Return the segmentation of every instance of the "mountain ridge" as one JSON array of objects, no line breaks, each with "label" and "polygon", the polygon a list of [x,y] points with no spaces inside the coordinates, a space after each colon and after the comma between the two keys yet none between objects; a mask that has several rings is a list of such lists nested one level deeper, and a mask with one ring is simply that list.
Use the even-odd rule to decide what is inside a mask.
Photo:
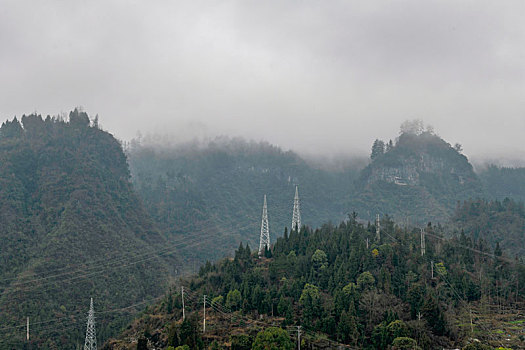
[{"label": "mountain ridge", "polygon": [[402,132],[394,144],[391,140],[385,147],[384,141],[376,140],[372,149],[372,155],[370,164],[362,170],[357,183],[357,191],[355,200],[349,203],[355,207],[365,211],[365,215],[373,219],[374,213],[392,215],[400,221],[410,220],[411,222],[422,223],[430,221],[446,222],[456,206],[457,201],[482,197],[484,193],[481,182],[467,158],[456,149],[431,131],[421,131],[415,132]]},{"label": "mountain ridge", "polygon": [[[158,258],[141,261],[133,258],[146,251],[157,251],[167,243],[144,210],[132,187],[126,158],[118,141],[110,134],[99,129],[96,120],[91,121],[86,113],[74,109],[67,120],[31,115],[5,122],[0,129],[0,231],[2,242],[0,276],[0,323],[14,328],[29,316],[32,323],[43,324],[69,314],[68,322],[78,327],[66,334],[56,331],[37,326],[32,327],[31,345],[44,349],[56,349],[70,346],[82,338],[84,320],[83,311],[92,296],[95,300],[95,305],[102,309],[126,306],[140,300],[149,299],[163,293],[173,271],[169,265],[177,261],[172,258]],[[112,314],[100,319],[100,333],[103,338],[114,333],[129,320],[129,315],[121,316]],[[0,341],[19,349],[23,340],[17,331],[2,332]]]}]

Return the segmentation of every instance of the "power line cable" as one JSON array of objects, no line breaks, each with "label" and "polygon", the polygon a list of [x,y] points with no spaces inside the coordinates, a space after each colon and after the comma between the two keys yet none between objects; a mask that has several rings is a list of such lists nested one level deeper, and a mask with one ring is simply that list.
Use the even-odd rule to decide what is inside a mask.
[{"label": "power line cable", "polygon": [[[81,272],[85,272],[94,269],[107,266],[109,264],[115,264],[124,261],[138,258],[153,254],[158,254],[170,250],[174,247],[179,245],[187,239],[182,237],[179,241],[178,239],[175,244],[170,244],[158,250],[153,250],[150,252],[146,252],[134,255],[127,254],[124,256],[114,258],[106,259],[101,259],[99,263],[94,263],[89,266],[75,270],[68,271],[60,274],[41,277],[30,280],[25,280],[19,283],[12,284],[8,286],[16,286],[36,282],[40,280],[44,280],[48,279],[76,273]],[[59,269],[64,270],[68,269],[67,266]]]},{"label": "power line cable", "polygon": [[[160,258],[161,256],[177,252],[177,250],[173,250],[178,245],[172,245],[170,249],[154,255],[152,257],[151,255],[137,260],[128,262],[128,263],[116,266],[117,262],[112,263],[107,265],[102,265],[98,267],[98,270],[90,271],[90,272],[64,279],[60,279],[52,281],[44,282],[43,286],[44,285],[51,284],[55,284],[58,282],[67,282],[80,279],[84,279],[100,273],[107,272],[107,268],[112,268],[116,269],[121,268],[132,266],[139,263],[149,261],[153,259]],[[42,284],[34,285],[34,283],[39,281],[42,279],[38,278],[36,279],[27,281],[23,284],[27,284],[31,283],[31,286],[27,287],[20,288],[12,290],[3,291],[0,295],[1,296],[18,292],[26,292],[35,288],[39,288],[39,291],[44,291],[47,289],[41,289]],[[197,237],[187,243],[186,241],[184,246],[190,246],[194,244],[199,244],[203,242],[211,239]]]}]

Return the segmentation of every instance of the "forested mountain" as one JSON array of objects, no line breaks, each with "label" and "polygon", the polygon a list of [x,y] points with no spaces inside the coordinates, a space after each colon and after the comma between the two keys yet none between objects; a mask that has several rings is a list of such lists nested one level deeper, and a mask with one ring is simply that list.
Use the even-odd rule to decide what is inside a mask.
[{"label": "forested mountain", "polygon": [[[316,230],[304,228],[299,232],[284,233],[262,259],[241,244],[234,257],[203,266],[197,276],[183,280],[186,320],[182,320],[182,297],[179,287],[167,294],[162,302],[150,308],[118,338],[107,343],[103,349],[172,349],[180,345],[182,349],[278,349],[293,349],[298,326],[302,327],[302,349],[331,349],[339,347],[357,349],[438,349],[446,348],[489,349],[496,347],[519,349],[525,342],[524,321],[525,266],[523,262],[502,255],[498,248],[464,235],[451,239],[442,238],[447,234],[442,227],[426,226],[426,253],[421,253],[419,229],[402,229],[387,218],[383,218],[380,238],[376,238],[376,227],[360,224],[357,216],[353,215],[337,226],[327,224]],[[203,335],[203,300],[206,300],[206,331]],[[128,339],[138,339],[138,345],[133,343]]]},{"label": "forested mountain", "polygon": [[458,207],[451,220],[459,230],[463,231],[465,235],[475,240],[481,239],[487,242],[492,246],[496,245],[510,254],[523,258],[525,255],[525,209],[523,203],[518,203],[507,198],[502,201],[488,201],[479,199],[466,201]]},{"label": "forested mountain", "polygon": [[[175,260],[167,255],[174,250],[159,233],[132,188],[126,158],[117,140],[110,134],[99,129],[96,120],[91,121],[86,113],[75,110],[69,114],[69,121],[48,117],[44,120],[38,115],[31,115],[3,123],[0,132],[0,349],[21,349],[25,336],[26,316],[31,320],[31,348],[48,349],[72,348],[83,341],[87,311],[91,296],[99,313],[97,326],[101,340],[113,334],[129,319],[131,308],[117,312],[110,311],[149,300],[164,292]],[[157,258],[156,252],[169,258]]]},{"label": "forested mountain", "polygon": [[400,136],[395,141],[386,143],[377,139],[373,146],[370,164],[362,171],[357,182],[355,198],[350,201],[350,207],[370,219],[377,214],[390,214],[399,222],[411,222],[421,224],[430,221],[446,222],[452,213],[458,200],[483,197],[482,185],[466,157],[460,153],[460,145],[453,147],[430,130],[426,130],[416,122],[406,122],[402,127]]},{"label": "forested mountain", "polygon": [[183,251],[190,260],[196,259],[198,263],[219,258],[232,253],[241,241],[247,242],[253,248],[258,246],[264,193],[267,195],[271,241],[282,234],[282,228],[291,226],[293,201],[296,184],[301,198],[303,223],[316,226],[330,220],[338,222],[347,215],[345,203],[351,195],[358,168],[347,168],[343,170],[322,170],[310,165],[293,152],[285,152],[275,146],[236,139],[220,138],[206,144],[194,144],[171,147],[155,147],[133,142],[128,151],[133,184],[144,201],[145,207],[169,239],[180,237],[201,237],[202,245]]},{"label": "forested mountain", "polygon": [[518,201],[525,202],[525,168],[520,168],[498,167],[494,165],[490,165],[485,169],[479,172],[479,176],[484,186],[487,198],[492,200],[494,199],[503,200],[506,198],[510,198]]},{"label": "forested mountain", "polygon": [[[234,311],[243,333],[250,318],[264,314],[266,324],[303,324],[310,335],[306,342],[321,344],[311,333],[320,332],[331,341],[375,347],[393,343],[393,326],[425,347],[430,343],[447,345],[466,339],[461,327],[465,310],[452,295],[461,295],[473,302],[481,324],[487,308],[493,303],[508,304],[525,285],[515,277],[523,270],[513,270],[514,254],[523,257],[524,206],[511,200],[487,202],[476,198],[486,196],[520,195],[520,170],[490,168],[481,176],[485,190],[458,146],[454,148],[430,131],[405,129],[395,143],[375,142],[370,164],[363,169],[362,162],[350,162],[335,169],[312,165],[294,153],[267,144],[220,138],[210,143],[160,147],[133,142],[125,155],[119,142],[81,111],[70,112],[68,120],[32,115],[4,122],[0,129],[0,348],[21,348],[26,317],[32,321],[31,345],[44,349],[62,349],[82,342],[89,297],[94,297],[99,341],[115,334],[130,318],[129,312],[140,310],[163,292],[176,272],[195,270],[203,261],[220,259],[232,252],[242,240],[255,252],[259,237],[263,194],[267,194],[273,247],[267,259],[257,260],[244,245],[238,250],[234,259],[206,265],[198,277],[188,281],[189,293],[206,293],[220,304],[221,298]],[[327,224],[317,231],[306,229],[282,237],[283,228],[291,225],[293,198],[296,184],[301,198],[302,222],[311,227],[342,220],[352,211],[360,212],[361,221],[355,215],[337,227]],[[393,223],[432,221],[447,221],[453,215],[449,226],[427,227],[430,245],[424,258],[418,256],[416,231],[403,231]],[[154,309],[156,319],[168,324],[177,317],[177,297],[174,293]],[[184,332],[176,326],[162,330],[149,342],[182,341],[183,333],[197,329],[190,316]],[[427,280],[429,258],[444,263],[450,280]],[[440,331],[428,322],[414,322],[414,312],[424,314],[422,300],[432,300],[434,304],[425,306],[442,323]],[[363,224],[378,213],[382,214],[382,241],[374,242],[375,226]],[[516,186],[506,187],[494,180],[501,175],[514,179]],[[364,304],[377,303],[392,311],[381,315]],[[143,318],[129,332],[133,332],[145,324],[153,330],[158,326]],[[441,242],[435,236],[460,236],[457,240]],[[353,305],[341,299],[351,290]],[[487,257],[494,255],[504,263],[497,265]],[[409,291],[417,287],[419,305]],[[497,280],[495,268],[504,279]],[[364,248],[367,237],[372,246]],[[508,250],[512,258],[503,258]]]},{"label": "forested mountain", "polygon": [[[264,194],[268,195],[271,235],[274,240],[285,227],[290,227],[291,214],[294,186],[299,185],[304,223],[317,226],[329,220],[336,222],[354,210],[365,220],[374,220],[376,215],[390,215],[396,223],[423,225],[429,221],[445,223],[450,221],[458,202],[469,200],[503,198],[507,195],[521,200],[522,170],[490,167],[478,177],[468,160],[461,152],[461,145],[452,146],[429,129],[425,129],[419,121],[403,123],[400,135],[395,141],[385,142],[378,140],[374,142],[370,163],[366,166],[361,161],[341,163],[340,170],[312,166],[295,153],[283,151],[275,146],[236,139],[221,138],[206,144],[195,143],[169,147],[153,146],[135,141],[128,149],[133,184],[148,210],[168,239],[199,236],[203,244],[184,251],[188,269],[207,259],[214,260],[232,252],[239,241],[245,241],[254,249],[258,243],[262,198]],[[486,236],[487,241],[495,244],[495,236]],[[503,248],[510,248],[504,241]]]}]

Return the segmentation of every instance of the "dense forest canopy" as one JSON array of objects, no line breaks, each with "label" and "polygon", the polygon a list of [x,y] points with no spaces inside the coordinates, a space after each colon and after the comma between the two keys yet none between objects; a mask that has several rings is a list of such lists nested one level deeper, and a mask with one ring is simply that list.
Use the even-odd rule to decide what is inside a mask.
[{"label": "dense forest canopy", "polygon": [[[81,110],[73,110],[67,119],[30,115],[4,122],[0,129],[0,321],[3,330],[0,334],[0,348],[20,348],[25,338],[24,327],[27,316],[32,321],[31,344],[41,349],[56,349],[69,348],[83,340],[86,311],[93,296],[97,310],[111,310],[152,299],[162,293],[169,282],[169,275],[175,272],[173,267],[176,262],[172,255],[145,259],[162,248],[170,247],[143,208],[131,185],[127,160],[119,142],[110,134],[99,129],[97,119],[92,120]],[[98,321],[99,337],[103,339],[115,334],[129,319],[132,308],[119,313],[100,314]],[[61,329],[68,326],[67,331]]]},{"label": "dense forest canopy", "polygon": [[[524,322],[523,315],[515,312],[523,309],[525,212],[523,207],[525,175],[522,169],[490,167],[476,175],[458,143],[452,146],[418,121],[405,123],[395,140],[373,142],[369,165],[350,162],[334,168],[314,165],[295,153],[267,144],[223,137],[205,144],[154,147],[133,140],[124,153],[120,143],[78,108],[66,117],[45,117],[34,114],[6,121],[0,128],[0,312],[0,347],[20,348],[26,316],[34,325],[30,344],[43,349],[61,349],[82,342],[89,297],[95,300],[99,341],[116,335],[130,318],[130,314],[157,299],[181,272],[196,271],[207,260],[197,275],[181,282],[196,305],[205,293],[212,312],[210,321],[224,324],[210,327],[213,337],[201,335],[197,306],[182,323],[179,289],[173,291],[133,323],[124,335],[139,338],[133,348],[152,345],[219,348],[229,342],[234,349],[263,348],[276,341],[285,348],[290,346],[290,332],[302,326],[305,344],[328,347],[335,345],[374,349],[464,345],[474,336],[491,345],[516,345],[525,340],[516,327]],[[258,245],[262,199],[267,194],[272,246],[260,260],[253,252]],[[282,229],[291,225],[293,197],[298,184],[304,226],[291,232]],[[424,227],[427,245],[422,256],[419,227]],[[109,342],[106,346],[130,346],[122,338]],[[375,215],[380,214],[380,237],[376,236]],[[509,334],[510,343],[487,329]],[[217,261],[230,254],[233,258]]]},{"label": "dense forest canopy", "polygon": [[316,226],[328,221],[339,221],[347,215],[343,204],[351,194],[358,169],[349,167],[339,171],[330,171],[316,168],[291,151],[286,152],[267,143],[250,142],[240,139],[220,138],[205,144],[196,143],[170,147],[156,147],[135,141],[131,143],[128,152],[134,187],[143,200],[146,208],[168,238],[197,235],[204,238],[201,247],[194,247],[184,254],[202,263],[207,259],[214,260],[232,253],[240,241],[248,242],[252,247],[258,245],[263,197],[267,194],[270,231],[270,237],[273,242],[280,233],[283,226],[290,226],[295,186],[299,186],[304,222]]},{"label": "dense forest canopy", "polygon": [[[397,138],[387,141],[375,140],[369,165],[364,167],[361,161],[343,160],[337,171],[331,167],[313,166],[298,155],[269,144],[224,137],[206,142],[196,141],[177,145],[176,140],[166,144],[140,139],[133,140],[127,148],[134,188],[143,200],[145,207],[167,238],[197,235],[204,237],[202,245],[184,253],[190,270],[207,259],[214,260],[233,252],[239,241],[244,241],[255,247],[258,243],[262,198],[265,193],[268,197],[271,240],[279,236],[283,227],[289,227],[294,187],[298,184],[305,223],[315,228],[328,221],[337,222],[354,210],[365,220],[373,220],[377,214],[391,216],[396,223],[424,225],[427,221],[448,223],[453,215],[458,201],[473,200],[480,198],[492,199],[500,184],[487,180],[487,171],[477,175],[458,144],[452,146],[437,135],[432,128],[417,120],[404,122]],[[498,171],[501,181],[525,182],[519,170],[499,172],[498,168],[490,167],[492,172]],[[510,198],[520,200],[519,190],[503,192]],[[503,249],[510,248],[503,242]]]},{"label": "dense forest canopy", "polygon": [[525,246],[523,243],[525,239],[525,209],[522,202],[518,203],[506,197],[503,201],[487,201],[479,199],[466,201],[461,205],[459,205],[452,218],[454,225],[465,234],[475,240],[483,239],[493,245],[498,244],[502,249],[506,249],[510,254],[515,255],[521,258],[525,257]]},{"label": "dense forest canopy", "polygon": [[[118,339],[106,344],[108,349],[127,349],[127,337],[142,337],[150,346],[161,347],[187,345],[200,349],[207,345],[220,350],[225,343],[233,344],[243,339],[246,345],[238,349],[257,348],[257,335],[270,327],[294,330],[301,325],[305,348],[324,346],[328,348],[341,344],[360,349],[437,349],[466,346],[475,337],[485,344],[518,348],[525,340],[525,334],[520,326],[525,320],[525,316],[519,312],[524,306],[525,270],[524,261],[505,256],[498,247],[489,245],[481,239],[470,238],[463,234],[453,239],[446,239],[444,227],[429,224],[426,228],[426,251],[421,253],[419,229],[402,229],[387,217],[381,221],[381,236],[377,238],[374,224],[362,225],[355,214],[339,225],[325,225],[315,231],[305,227],[300,231],[286,232],[261,259],[247,247],[240,245],[233,258],[203,266],[197,276],[181,281],[187,297],[186,321],[182,322],[181,290],[169,292],[162,302],[153,307]],[[202,298],[204,294],[209,302],[207,333],[202,334]],[[185,329],[191,324],[195,332],[193,337]],[[295,331],[290,331],[288,337],[293,340],[296,335]],[[399,347],[407,343],[412,347]]]},{"label": "dense forest canopy", "polygon": [[486,192],[485,196],[490,199],[504,200],[506,198],[510,198],[518,201],[525,202],[525,168],[520,168],[500,167],[493,165],[491,165],[479,172],[480,178],[484,185]]},{"label": "dense forest canopy", "polygon": [[434,133],[431,127],[424,128],[422,122],[418,120],[402,124],[400,135],[393,141],[385,142],[377,139],[372,146],[371,163],[363,169],[356,183],[356,193],[349,203],[350,208],[360,213],[366,218],[371,219],[377,214],[388,214],[393,216],[397,222],[411,222],[421,224],[430,221],[446,222],[453,211],[458,200],[463,200],[482,197],[484,193],[482,185],[468,160],[460,151],[460,146],[452,146]]}]

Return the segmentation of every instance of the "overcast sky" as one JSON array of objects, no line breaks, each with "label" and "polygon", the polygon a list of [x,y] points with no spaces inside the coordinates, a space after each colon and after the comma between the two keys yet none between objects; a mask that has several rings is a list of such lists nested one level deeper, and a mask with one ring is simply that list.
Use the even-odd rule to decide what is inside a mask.
[{"label": "overcast sky", "polygon": [[525,160],[525,1],[282,1],[129,1],[61,1],[0,0],[0,116],[2,120],[34,112],[55,115],[81,105],[90,115],[99,114],[102,126],[122,139],[130,139],[138,133],[169,133],[183,140],[194,134],[210,136],[224,134],[264,140],[305,153],[321,154],[367,152],[376,137],[387,139],[397,136],[399,124],[406,119],[421,118],[450,143],[461,142],[466,154],[475,157],[485,154],[494,157],[506,153]]}]

